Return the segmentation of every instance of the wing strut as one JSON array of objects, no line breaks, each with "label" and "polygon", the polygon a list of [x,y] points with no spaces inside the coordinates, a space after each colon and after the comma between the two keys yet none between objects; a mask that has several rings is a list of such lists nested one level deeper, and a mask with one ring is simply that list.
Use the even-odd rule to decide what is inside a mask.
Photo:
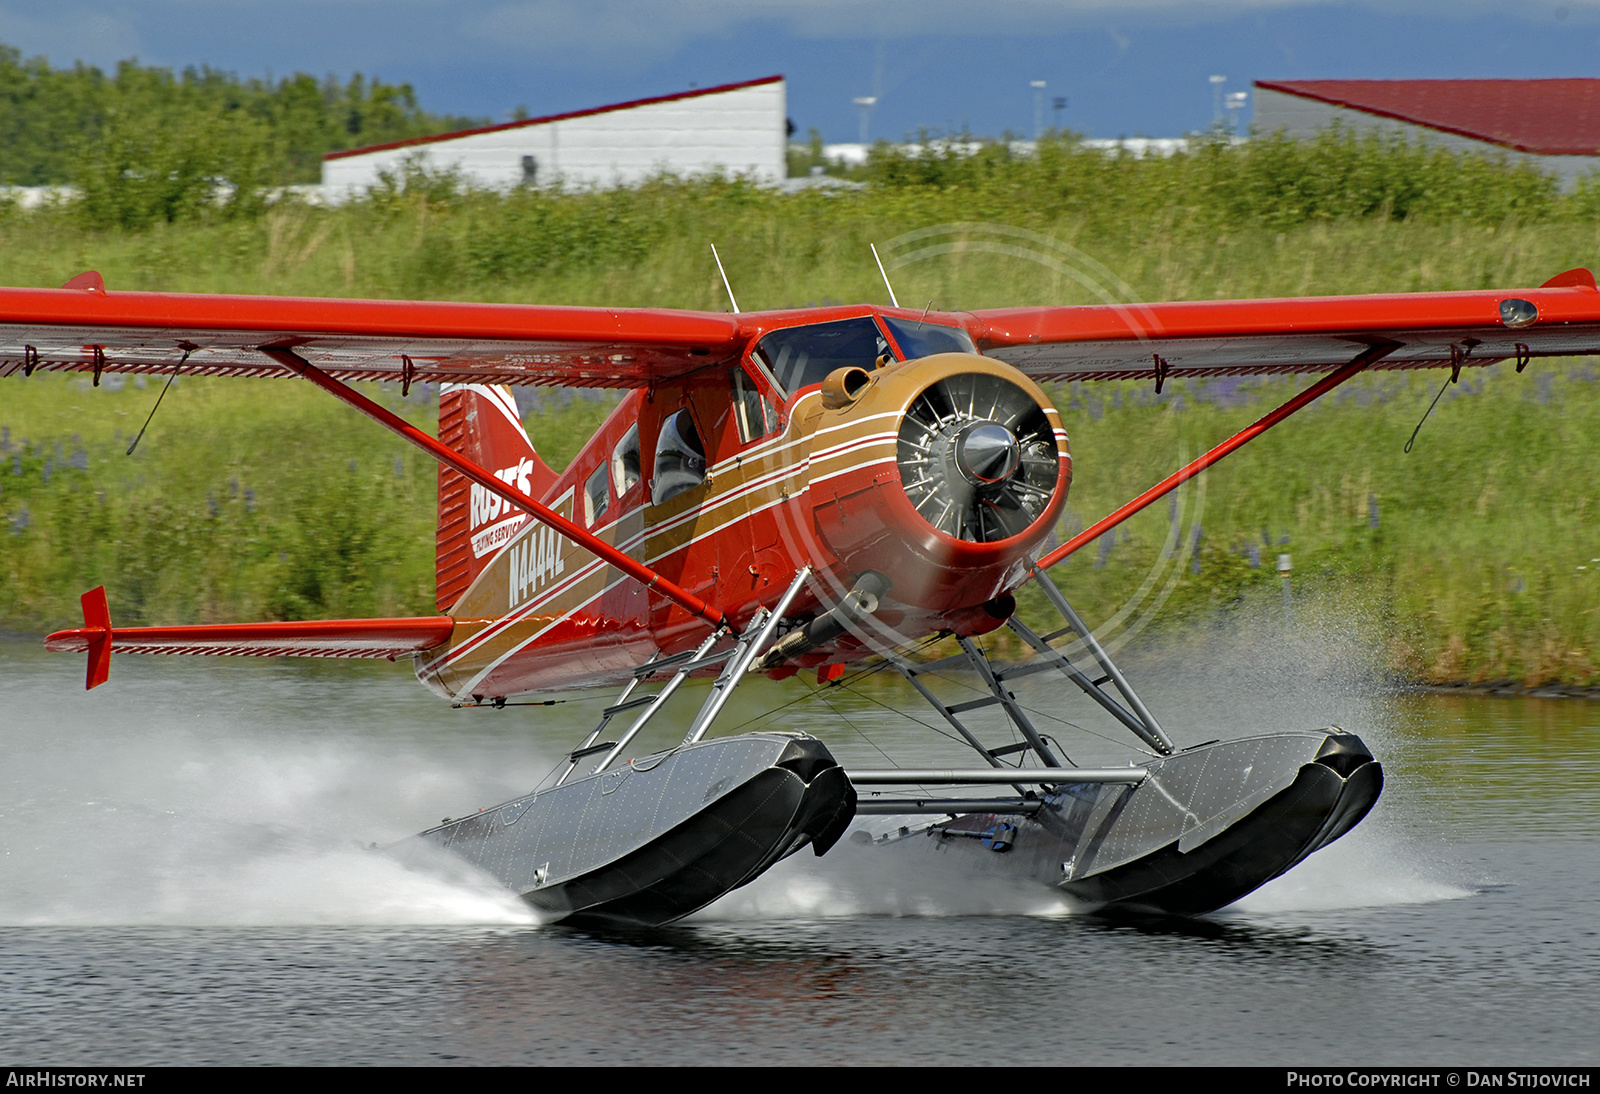
[{"label": "wing strut", "polygon": [[1044,556],[1037,565],[1040,571],[1051,567],[1126,520],[1245,444],[1400,347],[1400,343],[1386,342],[1373,345],[1350,362],[1325,377],[1254,423],[1214,448]]},{"label": "wing strut", "polygon": [[489,471],[302,359],[289,347],[262,347],[262,352],[374,420],[479,485],[520,508],[545,525],[715,628],[730,626],[723,613],[636,560],[497,477]]}]

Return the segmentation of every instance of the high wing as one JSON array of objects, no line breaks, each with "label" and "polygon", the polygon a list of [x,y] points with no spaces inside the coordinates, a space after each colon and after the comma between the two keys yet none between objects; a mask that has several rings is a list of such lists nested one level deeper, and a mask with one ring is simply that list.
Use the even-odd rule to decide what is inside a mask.
[{"label": "high wing", "polygon": [[[522,305],[123,292],[107,292],[99,275],[89,272],[60,289],[0,289],[0,377],[42,369],[93,372],[163,372],[239,376],[294,376],[296,372],[262,350],[284,349],[336,379],[641,388],[735,356],[768,326],[793,324],[799,313],[724,313]],[[965,326],[981,351],[1043,381],[1324,372],[1342,366],[1370,347],[1387,347],[1373,368],[1449,367],[1600,351],[1600,293],[1589,270],[1563,272],[1538,289],[980,310],[934,317]]]},{"label": "high wing", "polygon": [[62,289],[0,288],[0,377],[42,369],[100,372],[173,372],[234,376],[293,376],[297,373],[259,351],[266,347],[290,349],[310,364],[339,379],[639,388],[735,354],[744,344],[734,315],[656,310],[122,292],[107,292],[98,273],[76,277]]},{"label": "high wing", "polygon": [[1537,289],[1070,307],[1037,307],[973,311],[958,317],[984,353],[1010,363],[1036,380],[1051,381],[1324,372],[1344,365],[1366,350],[1384,347],[1384,355],[1369,367],[1382,369],[1482,365],[1501,360],[1600,353],[1600,296],[1591,272],[1579,268],[1559,275]]}]

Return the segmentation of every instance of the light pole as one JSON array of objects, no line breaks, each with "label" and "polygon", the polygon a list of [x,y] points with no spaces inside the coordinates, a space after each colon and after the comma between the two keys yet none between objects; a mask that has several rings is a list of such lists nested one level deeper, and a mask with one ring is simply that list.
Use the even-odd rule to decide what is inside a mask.
[{"label": "light pole", "polygon": [[1227,76],[1218,74],[1214,74],[1209,77],[1209,81],[1212,87],[1213,99],[1213,115],[1212,122],[1214,126],[1223,121],[1224,116],[1223,101],[1223,86],[1226,82]]},{"label": "light pole", "polygon": [[1044,92],[1047,86],[1047,82],[1043,80],[1032,80],[1030,85],[1034,93],[1034,138],[1036,142],[1042,137],[1044,105]]},{"label": "light pole", "polygon": [[861,109],[860,141],[863,146],[867,145],[868,141],[870,111],[877,101],[877,96],[854,97],[853,103]]},{"label": "light pole", "polygon": [[1246,107],[1248,100],[1248,94],[1242,91],[1227,94],[1225,104],[1227,110],[1229,114],[1229,130],[1236,134],[1239,130],[1238,122],[1239,112]]}]

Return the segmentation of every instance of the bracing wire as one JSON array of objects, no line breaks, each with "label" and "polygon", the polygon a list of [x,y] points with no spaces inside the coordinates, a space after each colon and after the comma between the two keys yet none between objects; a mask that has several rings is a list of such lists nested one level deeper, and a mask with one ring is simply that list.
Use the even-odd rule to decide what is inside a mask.
[{"label": "bracing wire", "polygon": [[140,442],[167,392],[189,358],[192,351],[185,349],[181,360],[170,374],[144,424],[127,449],[125,455],[131,456]]},{"label": "bracing wire", "polygon": [[1409,454],[1412,450],[1415,441],[1420,430],[1448,386],[1454,379],[1447,377],[1425,413],[1419,421],[1412,434],[1404,446],[1404,453]]}]

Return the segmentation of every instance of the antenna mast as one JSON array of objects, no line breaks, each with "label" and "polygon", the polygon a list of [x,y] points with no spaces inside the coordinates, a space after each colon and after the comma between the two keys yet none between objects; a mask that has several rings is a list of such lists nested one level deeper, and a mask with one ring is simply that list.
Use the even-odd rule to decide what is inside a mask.
[{"label": "antenna mast", "polygon": [[733,314],[739,314],[740,310],[738,306],[726,274],[714,243],[711,247],[716,264],[724,282],[725,288],[728,294],[732,308]]},{"label": "antenna mast", "polygon": [[875,244],[869,244],[881,275],[883,279],[891,301],[892,306],[898,308],[899,304],[882,262],[876,250]]}]

